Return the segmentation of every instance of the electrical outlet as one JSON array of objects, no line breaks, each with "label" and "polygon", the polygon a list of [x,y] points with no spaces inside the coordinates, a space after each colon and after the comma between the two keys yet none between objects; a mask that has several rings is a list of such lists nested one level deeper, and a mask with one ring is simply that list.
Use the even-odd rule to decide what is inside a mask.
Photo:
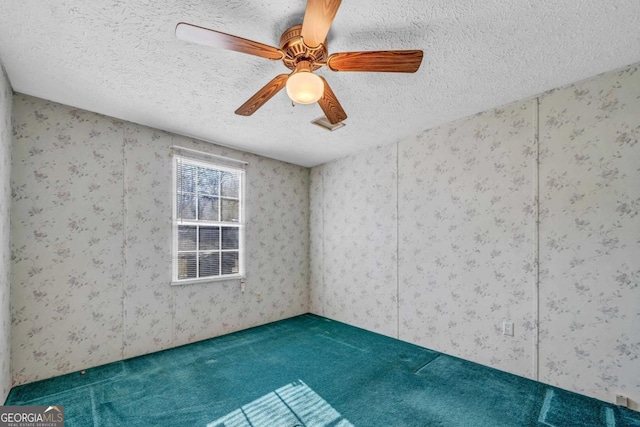
[{"label": "electrical outlet", "polygon": [[508,336],[514,336],[514,326],[513,322],[503,321],[503,329],[502,331],[503,335]]}]

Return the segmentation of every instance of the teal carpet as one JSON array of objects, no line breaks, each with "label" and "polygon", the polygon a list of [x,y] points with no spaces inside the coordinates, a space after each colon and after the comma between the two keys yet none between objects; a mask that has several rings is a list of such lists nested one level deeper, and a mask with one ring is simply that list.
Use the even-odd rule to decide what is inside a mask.
[{"label": "teal carpet", "polygon": [[329,427],[372,426],[395,427],[422,426],[554,427],[569,426],[640,427],[640,413],[552,387],[313,315],[308,314],[244,331],[87,370],[85,375],[75,373],[13,388],[5,405],[65,405],[66,427],[157,426],[262,427],[324,426]]}]

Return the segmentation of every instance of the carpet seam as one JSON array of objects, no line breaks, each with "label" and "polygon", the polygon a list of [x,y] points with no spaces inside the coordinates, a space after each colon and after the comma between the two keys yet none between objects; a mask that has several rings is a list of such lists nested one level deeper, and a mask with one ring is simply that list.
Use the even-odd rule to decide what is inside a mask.
[{"label": "carpet seam", "polygon": [[71,392],[88,388],[91,390],[94,385],[102,384],[113,380],[111,378],[105,380],[97,381],[88,385],[79,386],[62,391],[50,394],[45,395],[34,399],[24,400],[20,400],[15,403],[21,406],[29,406],[27,404],[41,400],[45,398],[50,399]]},{"label": "carpet seam", "polygon": [[609,427],[616,427],[616,424],[614,412],[612,408],[606,406],[605,410],[606,426]]},{"label": "carpet seam", "polygon": [[93,388],[90,388],[90,397],[92,412],[93,423],[93,427],[99,427],[99,421],[97,413],[97,409],[95,401],[95,394]]},{"label": "carpet seam", "polygon": [[368,351],[361,348],[348,343],[322,334],[316,334],[316,336],[327,339],[333,342],[338,343],[357,350],[362,352],[367,353]]},{"label": "carpet seam", "polygon": [[538,422],[551,427],[555,427],[555,426],[546,422],[546,417],[551,405],[551,401],[554,395],[553,389],[547,389],[543,403],[538,418]]},{"label": "carpet seam", "polygon": [[432,359],[428,361],[422,365],[417,369],[413,371],[414,376],[415,375],[418,375],[422,370],[441,356],[442,356],[442,354],[438,354]]}]

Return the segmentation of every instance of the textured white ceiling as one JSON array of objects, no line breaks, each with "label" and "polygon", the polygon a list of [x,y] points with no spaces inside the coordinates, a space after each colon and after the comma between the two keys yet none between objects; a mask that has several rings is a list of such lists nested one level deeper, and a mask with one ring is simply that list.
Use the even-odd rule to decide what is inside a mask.
[{"label": "textured white ceiling", "polygon": [[425,55],[421,69],[416,74],[335,73],[323,68],[317,72],[325,76],[349,116],[346,127],[332,133],[309,123],[323,113],[317,104],[292,106],[283,90],[249,118],[233,114],[235,109],[276,75],[288,71],[280,62],[178,41],[173,34],[176,23],[183,21],[277,46],[280,34],[288,27],[302,21],[306,0],[281,1],[271,0],[108,0],[1,0],[0,5],[0,57],[15,91],[305,166],[313,166],[378,145],[391,143],[419,131],[594,75],[640,61],[640,0],[528,0],[463,0],[344,0],[328,36],[329,52],[395,49],[424,49]]}]

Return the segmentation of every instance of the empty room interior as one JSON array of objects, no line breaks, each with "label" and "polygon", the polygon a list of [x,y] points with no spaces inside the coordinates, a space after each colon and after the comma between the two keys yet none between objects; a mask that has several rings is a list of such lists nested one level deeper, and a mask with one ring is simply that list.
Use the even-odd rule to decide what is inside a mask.
[{"label": "empty room interior", "polygon": [[640,2],[633,0],[564,2],[488,0],[481,2],[326,0],[177,1],[49,2],[26,0],[0,2],[0,398],[5,412],[24,406],[54,408],[67,426],[204,426],[208,427],[381,426],[631,426],[640,427]]}]

